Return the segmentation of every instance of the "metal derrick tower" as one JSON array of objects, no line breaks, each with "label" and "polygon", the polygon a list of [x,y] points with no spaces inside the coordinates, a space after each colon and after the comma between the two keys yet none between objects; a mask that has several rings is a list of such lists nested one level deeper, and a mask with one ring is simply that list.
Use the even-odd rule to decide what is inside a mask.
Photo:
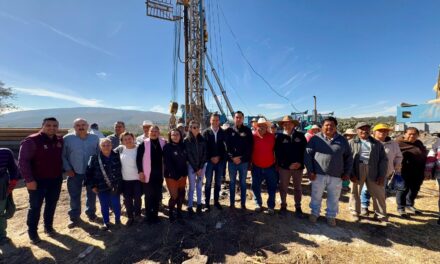
[{"label": "metal derrick tower", "polygon": [[[186,125],[191,120],[195,120],[204,126],[204,117],[207,111],[204,100],[204,75],[205,71],[204,66],[207,35],[204,14],[203,0],[146,0],[147,11],[147,15],[154,17],[171,21],[176,21],[182,19],[181,8],[183,6],[184,37],[185,41],[185,110],[184,117]],[[175,126],[175,115],[178,109],[178,103],[172,102],[170,106],[170,112],[172,116],[170,120],[170,127]]]}]

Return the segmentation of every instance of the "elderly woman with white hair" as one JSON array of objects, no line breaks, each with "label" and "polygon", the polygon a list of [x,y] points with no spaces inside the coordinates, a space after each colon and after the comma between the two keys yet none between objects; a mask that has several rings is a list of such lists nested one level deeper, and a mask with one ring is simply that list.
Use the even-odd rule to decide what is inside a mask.
[{"label": "elderly woman with white hair", "polygon": [[96,155],[91,156],[87,167],[86,176],[86,185],[90,187],[98,196],[101,207],[101,211],[103,218],[103,223],[102,230],[106,230],[110,229],[109,209],[111,204],[111,206],[115,216],[115,223],[118,227],[121,223],[120,216],[121,216],[120,195],[120,191],[122,180],[122,168],[119,154],[112,151],[112,145],[111,140],[107,138],[100,139],[99,146],[101,151]]}]

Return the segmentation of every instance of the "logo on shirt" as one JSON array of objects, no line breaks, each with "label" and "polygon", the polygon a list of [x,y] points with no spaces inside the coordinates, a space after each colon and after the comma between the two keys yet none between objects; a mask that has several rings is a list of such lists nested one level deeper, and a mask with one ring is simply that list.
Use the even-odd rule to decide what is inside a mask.
[{"label": "logo on shirt", "polygon": [[56,146],[59,148],[63,147],[62,146],[62,145],[59,141]]},{"label": "logo on shirt", "polygon": [[235,136],[235,134],[236,133],[232,132],[232,136]]},{"label": "logo on shirt", "polygon": [[45,145],[43,145],[43,147],[46,151],[48,148],[48,147],[45,143]]},{"label": "logo on shirt", "polygon": [[177,150],[176,152],[175,150],[174,155],[177,156],[178,154]]},{"label": "logo on shirt", "polygon": [[246,137],[246,133],[245,132],[241,132],[243,133],[240,133],[241,138],[242,137]]},{"label": "logo on shirt", "polygon": [[289,143],[289,140],[285,139],[284,139],[282,143]]},{"label": "logo on shirt", "polygon": [[295,138],[294,142],[295,141],[297,143],[301,142],[300,138]]}]

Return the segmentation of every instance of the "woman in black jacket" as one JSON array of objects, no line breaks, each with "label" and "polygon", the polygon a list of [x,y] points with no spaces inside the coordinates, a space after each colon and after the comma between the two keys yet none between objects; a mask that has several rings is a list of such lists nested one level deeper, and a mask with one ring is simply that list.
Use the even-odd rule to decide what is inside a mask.
[{"label": "woman in black jacket", "polygon": [[199,215],[202,211],[202,191],[203,177],[205,173],[207,158],[207,148],[206,143],[204,139],[200,133],[200,124],[196,121],[190,121],[189,127],[190,131],[184,141],[185,147],[187,153],[188,165],[189,186],[188,199],[188,211],[191,215],[193,212],[192,205],[193,207],[193,202],[194,188],[197,192],[197,212]]},{"label": "woman in black jacket", "polygon": [[168,203],[169,209],[169,219],[172,223],[175,219],[174,210],[177,203],[177,218],[181,218],[181,212],[182,206],[185,196],[185,189],[188,172],[186,160],[187,158],[185,149],[183,143],[183,138],[179,130],[175,129],[171,129],[168,134],[168,143],[164,147],[163,153],[165,168],[164,176],[170,196]]},{"label": "woman in black jacket", "polygon": [[120,198],[120,185],[122,181],[121,163],[119,155],[112,151],[112,144],[109,138],[102,138],[99,145],[100,149],[99,154],[91,156],[88,165],[86,173],[87,178],[86,183],[98,196],[100,202],[103,219],[103,223],[102,230],[107,230],[110,228],[109,213],[110,203],[115,216],[115,223],[118,227],[121,223],[120,218],[121,213]]},{"label": "woman in black jacket", "polygon": [[398,206],[398,214],[402,217],[407,218],[408,216],[407,212],[414,214],[421,214],[421,212],[414,207],[415,201],[425,176],[424,174],[427,157],[427,149],[419,139],[419,130],[414,127],[410,127],[405,130],[405,133],[403,139],[397,141],[403,156],[401,173],[405,183],[405,188],[402,190],[397,190],[396,195],[396,202]]}]

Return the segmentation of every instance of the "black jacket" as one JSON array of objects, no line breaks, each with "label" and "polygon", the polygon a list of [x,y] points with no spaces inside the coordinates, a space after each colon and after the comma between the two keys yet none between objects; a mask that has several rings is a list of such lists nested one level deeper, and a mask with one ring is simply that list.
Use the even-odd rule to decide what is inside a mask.
[{"label": "black jacket", "polygon": [[251,129],[248,127],[243,125],[239,128],[235,127],[236,126],[231,127],[226,130],[226,146],[227,154],[230,161],[234,157],[241,156],[241,162],[250,162],[252,157],[253,137]]},{"label": "black jacket", "polygon": [[164,177],[173,179],[178,181],[182,177],[188,176],[188,170],[186,161],[187,159],[187,155],[183,143],[178,144],[172,143],[167,143],[164,147],[163,151],[163,155],[165,166],[165,170]]},{"label": "black jacket", "polygon": [[221,128],[220,127],[217,133],[217,142],[215,142],[215,136],[213,131],[212,128],[208,128],[203,132],[203,136],[207,143],[207,156],[208,160],[212,158],[213,157],[218,156],[223,160],[227,158],[226,153],[226,142],[225,144],[226,135],[225,131]]},{"label": "black jacket", "polygon": [[112,152],[110,156],[107,159],[100,151],[101,159],[104,168],[111,183],[111,188],[107,183],[102,172],[99,164],[98,155],[91,156],[87,167],[86,174],[86,184],[92,188],[97,187],[99,192],[109,191],[113,188],[119,189],[122,179],[122,167],[119,154]]},{"label": "black jacket", "polygon": [[276,162],[279,167],[285,169],[289,169],[290,164],[298,162],[302,165],[300,169],[304,169],[304,156],[305,150],[307,143],[306,139],[303,133],[294,130],[292,134],[288,135],[281,133],[276,134],[275,149]]},{"label": "black jacket", "polygon": [[204,167],[204,165],[207,161],[207,149],[206,142],[202,135],[198,133],[197,137],[187,136],[184,141],[185,148],[187,153],[187,159],[189,163],[195,172]]}]

